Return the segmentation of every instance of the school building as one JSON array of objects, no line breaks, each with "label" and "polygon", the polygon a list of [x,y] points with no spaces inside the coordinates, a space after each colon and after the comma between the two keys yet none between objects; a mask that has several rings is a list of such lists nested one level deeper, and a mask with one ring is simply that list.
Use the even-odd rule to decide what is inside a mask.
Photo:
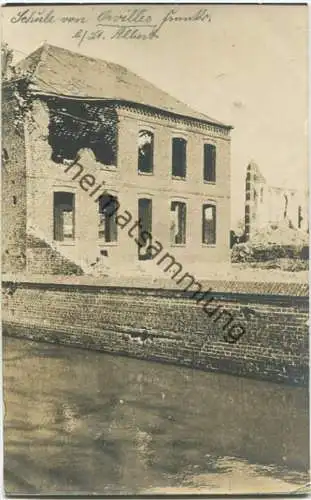
[{"label": "school building", "polygon": [[[126,68],[114,63],[92,58],[61,48],[45,44],[18,64],[3,81],[2,189],[3,193],[2,253],[4,271],[65,274],[78,267],[89,273],[93,266],[114,269],[141,269],[152,257],[144,234],[149,233],[178,260],[186,264],[195,262],[210,270],[216,262],[229,262],[230,208],[230,133],[231,127],[192,109]],[[141,223],[136,227],[137,239],[130,239],[127,231],[122,230],[117,218],[124,210]]]}]

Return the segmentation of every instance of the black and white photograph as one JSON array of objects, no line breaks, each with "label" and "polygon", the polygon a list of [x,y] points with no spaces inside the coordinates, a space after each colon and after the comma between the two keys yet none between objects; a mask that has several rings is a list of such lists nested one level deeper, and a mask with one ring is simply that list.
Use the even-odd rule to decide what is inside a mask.
[{"label": "black and white photograph", "polygon": [[309,301],[308,86],[308,4],[143,3],[139,4],[6,4],[1,7],[2,125],[1,129],[2,329],[4,494],[10,497],[93,495],[97,496],[256,495],[306,495],[311,492],[309,469]]}]

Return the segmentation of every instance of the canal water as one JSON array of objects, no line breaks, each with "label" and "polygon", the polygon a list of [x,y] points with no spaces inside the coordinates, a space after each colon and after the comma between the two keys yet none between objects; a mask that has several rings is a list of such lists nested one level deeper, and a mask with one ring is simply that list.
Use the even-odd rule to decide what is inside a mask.
[{"label": "canal water", "polygon": [[17,339],[3,338],[5,428],[4,432],[5,488],[7,494],[92,494],[209,493],[279,493],[296,491],[308,482],[308,394],[306,388],[289,386],[143,361],[96,352]]}]

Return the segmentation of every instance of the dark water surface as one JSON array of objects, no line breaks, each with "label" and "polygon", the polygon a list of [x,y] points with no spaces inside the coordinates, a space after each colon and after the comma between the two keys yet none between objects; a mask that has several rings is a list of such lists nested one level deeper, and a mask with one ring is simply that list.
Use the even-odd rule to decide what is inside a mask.
[{"label": "dark water surface", "polygon": [[93,493],[102,494],[160,492],[268,492],[293,491],[308,481],[307,471],[308,453],[308,389],[165,365],[72,348],[4,337],[5,449],[5,491],[10,494]]}]

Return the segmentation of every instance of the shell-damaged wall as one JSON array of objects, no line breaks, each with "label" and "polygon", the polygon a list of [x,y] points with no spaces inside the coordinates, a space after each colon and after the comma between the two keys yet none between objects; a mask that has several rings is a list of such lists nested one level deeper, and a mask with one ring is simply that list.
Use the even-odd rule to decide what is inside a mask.
[{"label": "shell-damaged wall", "polygon": [[[110,242],[99,238],[98,196],[105,192],[117,198],[121,208],[119,213],[130,212],[133,221],[139,220],[138,200],[147,198],[152,200],[152,233],[165,249],[172,252],[175,258],[190,267],[194,262],[212,266],[214,262],[229,263],[230,199],[230,137],[227,129],[158,113],[135,107],[91,105],[85,102],[73,105],[65,100],[36,98],[31,101],[31,113],[22,146],[27,154],[23,165],[24,177],[24,230],[23,241],[27,273],[52,273],[67,274],[67,263],[63,273],[57,257],[57,266],[50,250],[44,245],[34,247],[27,244],[26,234],[40,239],[64,258],[66,263],[71,262],[87,273],[93,272],[93,266],[99,262],[103,269],[132,269],[136,273],[142,265],[139,260],[137,244],[128,236],[127,231],[118,230],[117,241]],[[74,237],[69,241],[55,241],[54,229],[55,225],[53,195],[59,192],[71,193],[74,199]],[[170,238],[170,210],[172,200],[183,201],[187,206],[186,245],[172,245]],[[154,136],[153,173],[138,172],[138,141],[140,130],[151,129]],[[177,179],[172,176],[172,138],[177,135],[187,138],[187,179]],[[202,208],[207,202],[217,206],[216,244],[202,244]],[[205,182],[203,178],[204,146],[206,142],[214,145],[217,150],[217,172],[215,182]],[[7,211],[13,212],[17,208],[7,205]],[[7,268],[7,272],[16,270],[14,264]],[[95,178],[93,184],[86,184],[91,178]],[[74,163],[78,155],[79,161]]]}]

